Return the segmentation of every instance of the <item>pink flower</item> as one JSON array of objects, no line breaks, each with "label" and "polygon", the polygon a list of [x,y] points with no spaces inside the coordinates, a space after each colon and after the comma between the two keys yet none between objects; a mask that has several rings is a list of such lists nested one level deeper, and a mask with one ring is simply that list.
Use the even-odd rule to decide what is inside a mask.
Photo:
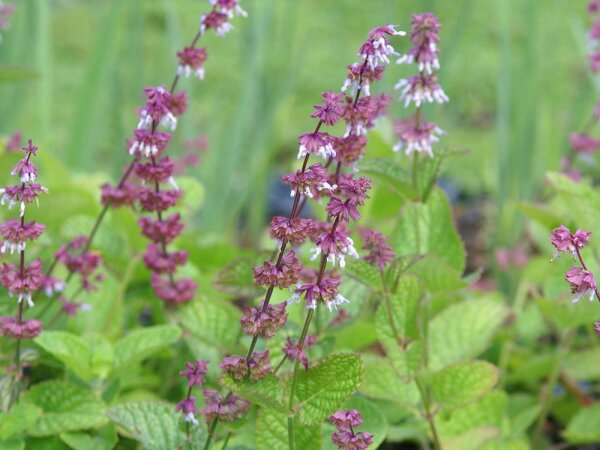
[{"label": "pink flower", "polygon": [[356,221],[360,218],[360,214],[358,210],[356,202],[352,200],[344,200],[336,195],[332,195],[332,196],[326,207],[326,209],[330,216],[333,217],[339,216],[341,220],[347,221],[351,219]]},{"label": "pink flower", "polygon": [[320,156],[326,160],[336,155],[335,151],[332,146],[334,139],[330,134],[322,132],[317,132],[313,133],[306,133],[299,136],[299,150],[297,158],[299,159],[304,157],[309,154],[314,154]]},{"label": "pink flower", "polygon": [[208,361],[204,360],[198,360],[194,362],[184,362],[186,369],[179,372],[179,376],[180,375],[187,378],[189,388],[196,387],[201,388],[205,380],[205,376],[208,371]]},{"label": "pink flower", "polygon": [[7,186],[4,188],[0,188],[0,205],[8,204],[8,208],[11,209],[18,203],[20,203],[20,216],[24,216],[25,210],[25,205],[37,200],[38,195],[41,193],[48,193],[48,190],[44,187],[35,183],[23,183],[11,186]]},{"label": "pink flower", "polygon": [[307,350],[316,343],[316,335],[311,335],[306,338],[304,344],[302,351],[299,345],[299,341],[295,340],[290,337],[287,338],[283,351],[287,356],[290,361],[295,361],[293,360],[299,359],[305,369],[308,369],[309,365],[308,357],[304,351]]},{"label": "pink flower", "polygon": [[360,233],[364,242],[362,249],[370,251],[363,259],[373,265],[377,266],[382,272],[385,268],[385,266],[391,262],[395,256],[395,254],[392,249],[387,243],[387,237],[375,230],[365,230]]},{"label": "pink flower", "polygon": [[191,396],[190,397],[178,403],[175,408],[175,412],[181,411],[184,416],[184,421],[192,423],[197,426],[199,423],[195,416],[198,411],[195,404],[195,397]]},{"label": "pink flower", "polygon": [[339,293],[338,288],[341,280],[328,277],[325,276],[319,283],[314,283],[304,284],[297,287],[292,296],[292,301],[298,301],[303,295],[308,309],[315,309],[319,301],[325,304],[330,311],[345,303],[349,303],[349,301]]},{"label": "pink flower", "polygon": [[330,416],[329,417],[330,422],[339,429],[344,430],[348,430],[352,428],[360,426],[363,422],[360,412],[357,410],[348,410],[346,411],[337,412]]},{"label": "pink flower", "polygon": [[18,339],[31,339],[37,337],[41,332],[42,323],[33,319],[20,322],[13,316],[0,317],[0,334]]},{"label": "pink flower", "polygon": [[332,434],[332,442],[341,449],[348,450],[354,450],[365,449],[372,444],[372,439],[373,435],[365,432],[355,432],[354,429],[363,423],[360,413],[356,410],[350,410],[335,413],[328,418],[337,428],[338,432]]},{"label": "pink flower", "polygon": [[10,137],[6,143],[5,144],[5,150],[8,152],[14,152],[18,151],[21,147],[21,143],[23,135],[20,131],[15,131]]},{"label": "pink flower", "polygon": [[600,335],[600,322],[595,322],[594,325],[596,333],[596,334]]},{"label": "pink flower", "polygon": [[348,74],[341,89],[343,93],[350,87],[350,94],[354,95],[359,88],[362,88],[366,96],[370,96],[370,85],[374,82],[378,81],[382,78],[385,68],[382,66],[373,67],[359,63],[358,63],[347,66]]},{"label": "pink flower", "polygon": [[[563,225],[561,225],[551,232],[551,241],[559,253],[568,251],[576,255],[578,249],[583,248],[588,243],[592,233],[578,229],[575,234],[572,234],[568,228]],[[553,258],[557,256],[555,254]]]},{"label": "pink flower", "polygon": [[10,219],[3,223],[0,223],[0,235],[5,240],[0,248],[0,253],[4,253],[9,249],[11,254],[16,251],[19,252],[25,250],[26,245],[26,241],[30,241],[37,240],[44,231],[45,229],[45,225],[34,222],[35,221],[25,223],[21,226],[21,221],[17,219]]},{"label": "pink flower", "polygon": [[264,377],[268,374],[272,372],[272,368],[270,364],[269,350],[263,351],[257,351],[253,353],[250,357],[248,361],[248,366],[250,371],[250,375],[249,377],[250,381],[257,381]]},{"label": "pink flower", "polygon": [[287,322],[286,301],[277,305],[268,305],[262,312],[262,305],[259,309],[246,306],[244,310],[244,314],[240,321],[243,331],[247,334],[253,336],[259,336],[267,338],[273,337],[277,331],[281,329]]},{"label": "pink flower", "polygon": [[175,117],[179,116],[183,114],[187,111],[188,107],[187,95],[186,95],[185,91],[175,92],[171,97],[171,101],[168,107],[170,111]]},{"label": "pink flower", "polygon": [[140,191],[139,200],[143,211],[155,212],[159,211],[161,212],[174,206],[182,193],[177,189],[165,190],[158,192],[152,189],[145,188]]},{"label": "pink flower", "polygon": [[[177,120],[170,110],[172,99],[171,95],[164,86],[159,86],[155,88],[149,87],[144,89],[146,98],[146,103],[140,114],[140,120],[138,124],[138,129],[151,128],[155,128],[160,124],[172,130],[176,129]],[[145,134],[136,134],[136,139],[140,139],[147,138],[146,145],[150,142],[150,152],[155,150],[149,136]],[[155,137],[154,143],[158,146],[160,141],[164,140],[164,136],[160,137]]]},{"label": "pink flower", "polygon": [[239,356],[225,356],[219,366],[226,374],[231,376],[234,380],[238,381],[242,381],[248,375],[249,369],[248,364],[244,358]]},{"label": "pink flower", "polygon": [[174,185],[172,177],[174,165],[167,156],[153,162],[139,163],[135,163],[134,170],[137,176],[149,183],[162,183],[167,181]]},{"label": "pink flower", "polygon": [[322,232],[311,251],[312,255],[310,260],[316,260],[322,253],[327,256],[327,261],[332,263],[335,267],[336,261],[338,261],[341,268],[345,267],[345,260],[346,256],[350,256],[356,259],[360,258],[354,246],[353,240],[344,232],[338,228],[333,232]]},{"label": "pink flower", "polygon": [[591,0],[588,5],[588,11],[591,15],[600,11],[600,0]]},{"label": "pink flower", "polygon": [[180,214],[176,213],[160,220],[154,220],[148,217],[143,217],[138,220],[138,224],[140,227],[143,235],[154,242],[163,242],[167,244],[173,241],[180,234],[184,227],[180,220]]},{"label": "pink flower", "polygon": [[407,155],[417,152],[424,152],[430,156],[433,156],[432,145],[439,141],[439,137],[446,133],[435,124],[427,122],[422,123],[417,126],[415,116],[408,118],[395,121],[394,131],[399,141],[393,148],[395,152],[404,150]]},{"label": "pink flower", "polygon": [[207,58],[207,53],[206,48],[201,48],[187,47],[177,53],[179,60],[179,65],[177,71],[178,75],[184,75],[188,78],[193,72],[200,80],[204,79],[204,63]]},{"label": "pink flower", "polygon": [[197,285],[193,280],[185,278],[171,282],[169,278],[162,277],[154,272],[151,279],[151,284],[154,294],[171,306],[176,306],[188,302],[194,298],[197,289]]},{"label": "pink flower", "polygon": [[156,273],[175,273],[177,266],[184,265],[187,263],[188,255],[188,251],[178,251],[168,252],[164,251],[160,244],[152,243],[147,245],[147,249],[143,257],[146,267]]},{"label": "pink flower", "polygon": [[207,423],[211,423],[217,417],[219,421],[226,422],[231,422],[239,419],[250,409],[250,403],[246,400],[234,394],[231,394],[225,397],[219,392],[213,389],[204,389],[203,394],[205,406],[200,412],[204,416]]},{"label": "pink flower", "polygon": [[171,136],[169,133],[142,129],[137,129],[133,131],[135,137],[129,149],[129,154],[133,155],[135,154],[146,157],[157,156],[165,150],[170,140]]},{"label": "pink flower", "polygon": [[592,137],[587,134],[579,133],[572,133],[569,137],[570,143],[573,151],[583,153],[592,153],[599,149],[600,149],[600,140],[596,139]]},{"label": "pink flower", "polygon": [[412,16],[412,27],[410,35],[413,46],[407,54],[397,60],[397,63],[411,64],[416,63],[420,72],[426,71],[428,74],[432,74],[433,70],[437,70],[440,68],[438,58],[438,51],[437,44],[439,41],[438,30],[442,27],[436,16],[431,13],[424,13],[420,14],[416,14]]},{"label": "pink flower", "polygon": [[258,285],[267,286],[276,286],[282,289],[287,288],[296,283],[299,279],[302,266],[298,261],[293,250],[282,257],[281,262],[277,264],[267,261],[253,269],[254,279]]},{"label": "pink flower", "polygon": [[596,284],[593,275],[590,271],[578,266],[579,267],[571,267],[565,276],[566,281],[570,284],[572,294],[579,294],[573,301],[573,303],[578,302],[581,296],[586,293],[590,294],[589,300],[593,302],[596,289]]},{"label": "pink flower", "polygon": [[350,134],[349,136],[338,138],[334,141],[334,149],[336,152],[336,161],[343,163],[341,164],[349,165],[354,164],[362,158],[364,154],[367,141],[366,137],[362,135]]},{"label": "pink flower", "polygon": [[393,26],[387,25],[382,27],[378,27],[370,31],[368,40],[362,44],[359,50],[359,56],[367,62],[368,67],[373,68],[377,67],[380,64],[389,64],[390,62],[388,56],[391,55],[399,55],[389,43],[387,38],[394,35],[401,36],[405,34],[404,32],[395,30]]},{"label": "pink flower", "polygon": [[337,94],[331,90],[322,94],[323,100],[321,105],[315,105],[314,107],[315,111],[311,115],[312,118],[317,118],[325,124],[331,126],[338,122],[342,115],[343,111],[341,105],[341,101],[345,94]]},{"label": "pink flower", "polygon": [[395,89],[401,90],[399,99],[404,101],[404,106],[407,107],[413,102],[417,108],[426,103],[437,103],[441,104],[450,100],[446,95],[437,81],[437,74],[430,75],[409,77],[409,78],[400,80],[395,86]]},{"label": "pink flower", "polygon": [[114,187],[107,183],[106,183],[101,186],[102,193],[101,202],[104,205],[108,205],[113,208],[117,208],[123,206],[132,206],[135,202],[138,196],[139,188],[135,185],[129,183],[125,183],[120,187]]},{"label": "pink flower", "polygon": [[208,29],[214,29],[217,36],[222,37],[234,28],[229,22],[230,16],[226,13],[219,12],[215,10],[201,16],[200,21],[201,25],[200,30],[203,35]]},{"label": "pink flower", "polygon": [[233,18],[235,12],[236,14],[246,17],[248,13],[241,8],[239,4],[240,0],[210,0],[210,4],[222,12],[227,14],[231,18]]},{"label": "pink flower", "polygon": [[32,293],[37,290],[42,286],[44,279],[44,274],[42,270],[42,263],[40,259],[37,259],[25,267],[23,273],[13,265],[5,263],[0,267],[0,283],[8,290],[10,295],[17,295],[19,304],[25,299],[29,306],[33,308]]},{"label": "pink flower", "polygon": [[600,70],[600,52],[593,52],[589,55],[590,69],[594,72],[599,72]]},{"label": "pink flower", "polygon": [[319,163],[310,166],[307,170],[298,170],[294,173],[290,173],[283,176],[281,178],[284,183],[291,185],[291,197],[295,197],[298,192],[302,195],[312,198],[314,197],[314,192],[325,189],[332,190],[333,188],[327,181],[327,170]]},{"label": "pink flower", "polygon": [[271,227],[271,236],[282,242],[285,241],[290,243],[295,246],[302,244],[305,241],[312,230],[312,221],[308,219],[303,219],[299,217],[289,218],[276,216],[272,218]]}]

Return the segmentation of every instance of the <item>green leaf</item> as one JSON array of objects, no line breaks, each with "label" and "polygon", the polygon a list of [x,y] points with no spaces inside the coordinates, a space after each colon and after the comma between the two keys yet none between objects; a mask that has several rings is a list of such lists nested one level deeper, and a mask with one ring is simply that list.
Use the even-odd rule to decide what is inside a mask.
[{"label": "green leaf", "polygon": [[66,432],[59,434],[62,441],[75,450],[110,450],[114,448],[118,441],[118,439],[115,428],[111,423],[91,433],[79,432]]},{"label": "green leaf", "polygon": [[22,402],[12,406],[9,412],[0,417],[0,439],[5,439],[22,433],[35,423],[42,412],[40,408],[32,404]]},{"label": "green leaf", "polygon": [[[143,401],[120,404],[112,407],[107,411],[107,416],[114,422],[124,428],[127,434],[139,441],[149,450],[158,450],[175,449],[186,440],[186,436],[180,429],[180,415],[174,411],[174,406],[167,403],[155,401]],[[206,430],[203,420],[199,426],[195,427],[195,432],[206,437]]]},{"label": "green leaf", "polygon": [[562,223],[562,219],[550,206],[526,202],[516,202],[516,207],[520,210],[530,219],[538,223],[549,230],[553,229],[557,224]]},{"label": "green leaf", "polygon": [[233,344],[237,341],[240,332],[239,323],[241,315],[240,311],[228,304],[203,298],[195,302],[181,309],[178,315],[183,327],[206,344],[218,348],[225,348]]},{"label": "green leaf", "polygon": [[106,423],[106,418],[104,414],[105,406],[91,391],[73,384],[62,381],[48,381],[34,386],[22,396],[22,401],[33,405],[41,409],[42,413],[38,418],[33,426],[29,427],[28,433],[33,436],[48,436],[66,431],[72,431],[99,427]]},{"label": "green leaf", "polygon": [[33,341],[66,365],[66,367],[71,370],[78,376],[84,380],[90,380],[93,375],[90,363],[92,358],[89,346],[83,339],[76,335],[71,333],[60,331],[44,331]]},{"label": "green leaf", "polygon": [[365,175],[375,179],[385,184],[390,189],[397,194],[401,196],[411,198],[416,198],[416,193],[412,186],[410,174],[397,162],[388,158],[364,158],[360,164],[360,169]]},{"label": "green leaf", "polygon": [[[574,304],[566,298],[558,299],[537,298],[537,303],[544,316],[547,318],[560,329],[562,330],[588,324],[590,323],[590,317],[593,317],[597,312],[597,304],[585,301]],[[565,282],[565,291],[568,291],[567,286]]]},{"label": "green leaf", "polygon": [[13,438],[0,439],[0,448],[4,450],[21,450],[25,449],[25,440],[21,437],[11,437]]},{"label": "green leaf", "polygon": [[600,404],[597,403],[593,405],[579,410],[571,420],[563,434],[569,442],[578,444],[589,443],[597,443],[600,439],[600,427],[598,426],[600,422]]},{"label": "green leaf", "polygon": [[430,382],[432,394],[437,402],[442,404],[445,409],[454,409],[470,402],[480,397],[491,390],[498,380],[498,369],[493,365],[483,361],[473,361],[453,365],[446,368],[432,376]]},{"label": "green leaf", "polygon": [[489,344],[490,340],[507,316],[508,311],[502,303],[485,297],[475,300],[470,300],[452,305],[444,310],[432,319],[429,325],[429,367],[434,370],[438,370],[450,364],[476,356],[484,350]]},{"label": "green leaf", "polygon": [[445,195],[441,189],[435,187],[426,203],[410,203],[405,206],[400,214],[397,227],[392,237],[391,244],[398,255],[434,253],[442,258],[452,267],[462,273],[465,266],[466,258],[464,246],[456,229],[453,222],[451,208]]},{"label": "green leaf", "polygon": [[37,77],[40,74],[33,68],[2,65],[4,66],[0,66],[0,84],[17,82],[24,81]]},{"label": "green leaf", "polygon": [[418,339],[417,315],[421,296],[421,290],[417,279],[413,276],[405,276],[398,281],[397,294],[383,298],[376,312],[375,319],[375,325],[378,337],[385,349],[394,369],[399,377],[406,381],[412,378],[421,365],[423,354],[422,344]]},{"label": "green leaf", "polygon": [[365,369],[364,380],[360,387],[359,391],[365,395],[372,398],[377,399],[412,405],[417,404],[420,400],[419,391],[414,381],[406,382],[402,381],[397,375],[388,359],[372,355],[368,357],[365,354]]},{"label": "green leaf", "polygon": [[214,280],[214,284],[216,288],[225,293],[246,297],[255,297],[259,295],[261,291],[255,283],[252,269],[263,262],[254,258],[238,258],[219,271]]},{"label": "green leaf", "polygon": [[[289,450],[288,437],[288,429],[287,418],[285,414],[274,411],[261,408],[258,413],[256,424],[256,442],[257,450]],[[321,427],[319,423],[311,426],[304,425],[295,417],[294,427],[295,447],[298,449],[320,449],[322,446],[321,431]]]},{"label": "green leaf", "polygon": [[479,400],[459,409],[455,410],[446,420],[442,420],[436,417],[436,423],[444,441],[448,438],[458,436],[480,427],[494,427],[500,432],[504,419],[507,402],[507,395],[501,391],[494,391],[485,395]]},{"label": "green leaf", "polygon": [[486,425],[471,429],[459,436],[448,439],[443,441],[443,446],[444,450],[480,450],[484,444],[499,436],[501,432],[498,428],[491,426],[484,426]]},{"label": "green leaf", "polygon": [[126,368],[146,358],[156,352],[170,345],[176,341],[181,337],[181,329],[174,325],[159,325],[135,330],[126,336],[117,341],[114,347],[115,359],[115,369],[121,369]]},{"label": "green leaf", "polygon": [[[294,398],[294,411],[298,411],[298,417],[303,424],[315,424],[319,423],[338,409],[352,393],[356,391],[362,380],[364,370],[362,362],[359,356],[355,354],[335,354],[325,359],[315,366],[304,371],[299,371]],[[286,388],[290,389],[290,383]]]},{"label": "green leaf", "polygon": [[349,276],[372,289],[377,289],[381,288],[381,274],[378,268],[370,264],[366,261],[362,259],[348,261],[345,268],[345,273]]},{"label": "green leaf", "polygon": [[439,256],[434,254],[429,254],[414,264],[407,272],[417,276],[421,281],[426,290],[431,293],[454,291],[462,288],[466,286],[465,282],[461,277],[461,272],[448,264],[446,261]]},{"label": "green leaf", "polygon": [[397,284],[402,274],[423,258],[423,255],[405,255],[396,258],[390,263],[385,273],[385,280],[386,285],[390,287],[390,292],[396,292]]},{"label": "green leaf", "polygon": [[258,381],[243,380],[245,381],[237,381],[228,375],[221,377],[220,384],[224,387],[254,403],[266,408],[275,409],[283,413],[287,412],[287,409],[282,402],[282,385],[279,379],[273,374],[269,374]]},{"label": "green leaf", "polygon": [[600,366],[597,361],[600,361],[600,348],[596,347],[595,348],[579,351],[574,351],[567,354],[563,363],[564,370],[572,377],[579,380],[584,380],[591,381],[600,379]]}]

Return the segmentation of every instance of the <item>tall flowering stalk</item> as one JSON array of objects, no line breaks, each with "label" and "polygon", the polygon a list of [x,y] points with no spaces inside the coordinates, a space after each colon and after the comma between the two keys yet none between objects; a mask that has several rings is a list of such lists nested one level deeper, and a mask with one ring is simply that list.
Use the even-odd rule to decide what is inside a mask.
[{"label": "tall flowering stalk", "polygon": [[[239,6],[239,0],[210,0],[211,10],[201,15],[199,29],[189,46],[177,52],[178,64],[175,76],[169,88],[162,86],[145,88],[146,103],[140,111],[138,124],[127,146],[128,153],[133,157],[116,185],[104,184],[102,188],[102,209],[95,222],[89,235],[77,237],[70,247],[76,247],[79,256],[88,255],[93,240],[109,208],[139,205],[142,211],[154,214],[154,218],[147,216],[140,218],[139,223],[142,234],[151,241],[144,255],[144,263],[152,273],[151,284],[154,294],[172,307],[192,300],[197,287],[192,279],[175,277],[176,268],[187,262],[187,251],[168,251],[168,245],[184,230],[179,214],[165,215],[166,211],[175,205],[182,193],[173,179],[175,164],[164,154],[171,139],[171,132],[175,130],[178,117],[187,110],[187,97],[185,91],[176,91],[180,78],[193,76],[204,79],[204,64],[208,56],[206,48],[196,46],[201,37],[211,29],[219,36],[223,36],[233,28],[230,22],[236,15],[246,16],[246,12]],[[64,260],[59,251],[46,274],[50,278],[56,266]],[[68,272],[65,284],[77,273],[74,266],[65,264]]]},{"label": "tall flowering stalk", "polygon": [[417,168],[419,153],[425,153],[432,158],[433,154],[432,145],[437,142],[444,131],[435,124],[426,120],[423,113],[423,105],[430,103],[442,104],[449,100],[438,82],[438,71],[440,67],[438,56],[438,44],[439,40],[438,31],[441,27],[436,16],[430,12],[412,15],[412,25],[410,36],[413,46],[408,53],[397,60],[398,64],[416,64],[419,71],[417,75],[401,80],[394,87],[400,91],[399,99],[404,102],[404,107],[409,108],[413,103],[415,108],[413,115],[396,121],[394,127],[398,142],[393,148],[395,152],[403,151],[408,155],[413,154],[413,164],[412,175],[413,186],[417,188]]},{"label": "tall flowering stalk", "polygon": [[[600,150],[600,140],[592,136],[590,132],[600,118],[600,102],[595,107],[590,117],[579,132],[570,133],[569,140],[571,152],[561,159],[561,168],[562,172],[574,181],[580,181],[582,176],[581,172],[574,167],[576,159],[589,160],[596,151]],[[600,1],[596,0],[592,0],[588,6],[588,10],[592,23],[591,27],[588,33],[588,46],[590,50],[588,57],[590,70],[595,74],[600,72],[600,51],[597,50],[600,43]]]},{"label": "tall flowering stalk", "polygon": [[[301,336],[295,343],[288,339],[282,360],[276,367],[276,372],[288,358],[295,360],[289,406],[292,412],[296,381],[300,362],[308,369],[308,359],[304,351],[305,345],[315,340],[307,335],[314,312],[323,303],[330,311],[349,301],[339,293],[340,280],[326,270],[328,262],[343,268],[347,257],[359,258],[353,240],[349,237],[348,224],[360,218],[358,208],[363,205],[370,187],[370,180],[363,177],[356,178],[350,173],[342,173],[342,166],[347,165],[352,169],[363,154],[367,142],[365,133],[374,126],[375,119],[386,112],[389,101],[388,96],[373,97],[369,95],[361,97],[362,93],[370,94],[370,85],[381,78],[390,55],[398,55],[388,41],[389,36],[404,35],[390,25],[374,28],[359,50],[360,61],[348,67],[348,76],[339,94],[331,91],[322,93],[322,103],[315,106],[311,117],[318,119],[314,130],[299,136],[298,159],[303,161],[299,169],[282,177],[283,182],[290,184],[293,203],[289,217],[274,217],[271,222],[271,236],[279,242],[276,257],[253,269],[255,283],[266,287],[265,296],[257,308],[247,306],[241,321],[243,331],[253,338],[245,356],[228,356],[219,364],[225,374],[235,380],[249,379],[255,381],[273,371],[267,351],[255,351],[259,338],[271,338],[287,323],[287,304],[303,300],[308,311]],[[329,199],[325,209],[328,222],[300,218],[300,212],[308,198]],[[224,396],[205,395],[206,407],[200,411],[216,410],[209,405],[228,405],[234,400],[235,412],[245,409],[245,403],[231,392]],[[296,254],[297,249],[309,239],[313,241],[312,260],[321,259],[318,268],[312,271],[301,264]],[[274,289],[294,289],[292,299],[275,305],[270,304]],[[209,425],[209,437],[204,449],[209,448],[218,423],[227,419],[219,415],[204,415]],[[333,126],[343,119],[347,125],[343,137],[335,137],[321,129],[325,126]],[[290,448],[294,448],[293,423],[289,420]],[[309,164],[312,155],[322,158],[324,162]],[[337,163],[335,173],[327,172],[333,161]],[[307,282],[299,285],[301,278]]]},{"label": "tall flowering stalk", "polygon": [[38,258],[26,265],[26,246],[28,241],[36,241],[45,230],[45,225],[30,221],[26,222],[26,207],[33,202],[37,203],[39,194],[48,192],[46,188],[35,182],[38,174],[38,170],[31,159],[37,154],[38,148],[29,140],[28,145],[22,149],[26,155],[12,168],[11,175],[19,177],[20,183],[0,188],[0,205],[7,205],[10,210],[17,205],[19,213],[18,218],[8,220],[0,225],[0,235],[3,240],[0,250],[3,253],[18,254],[19,258],[18,264],[3,263],[0,267],[0,282],[7,290],[10,297],[16,297],[18,305],[16,316],[0,317],[0,334],[16,339],[14,376],[15,386],[11,401],[18,399],[20,390],[19,383],[22,377],[21,368],[21,340],[26,339],[31,339],[40,334],[42,325],[40,321],[32,319],[24,320],[24,310],[26,306],[30,308],[34,306],[32,294],[43,286],[44,276],[42,269],[42,261]]}]

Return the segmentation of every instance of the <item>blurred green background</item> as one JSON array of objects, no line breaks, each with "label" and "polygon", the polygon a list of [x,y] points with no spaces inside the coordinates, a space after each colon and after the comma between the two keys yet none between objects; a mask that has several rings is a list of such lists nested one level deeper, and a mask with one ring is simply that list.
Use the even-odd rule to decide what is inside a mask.
[{"label": "blurred green background", "polygon": [[[520,221],[514,207],[516,201],[537,198],[546,169],[558,170],[560,156],[567,151],[567,133],[582,126],[594,106],[596,89],[587,67],[586,31],[589,26],[585,0],[328,0],[244,0],[243,5],[250,17],[234,19],[235,29],[223,39],[211,35],[201,39],[209,52],[205,81],[185,80],[182,84],[190,93],[190,109],[181,122],[169,154],[182,154],[182,142],[206,133],[210,148],[193,174],[205,184],[206,202],[196,221],[206,233],[234,230],[241,212],[251,237],[263,229],[269,181],[293,165],[297,135],[315,126],[309,115],[323,90],[341,88],[346,65],[356,60],[356,51],[371,27],[390,22],[408,31],[412,12],[433,11],[442,23],[441,83],[452,102],[427,112],[448,132],[442,145],[472,150],[450,170],[449,178],[465,195],[489,198],[493,206],[493,240],[508,246],[519,237]],[[0,45],[0,136],[20,129],[76,172],[102,172],[116,180],[127,157],[124,144],[136,122],[136,108],[140,106],[143,86],[170,83],[176,67],[175,52],[189,42],[197,30],[199,15],[208,9],[208,2],[196,0],[23,0],[15,1],[16,11]],[[379,88],[391,93],[393,85],[405,73],[392,64]],[[389,123],[378,128],[382,139],[392,141]],[[405,52],[409,45],[408,39],[397,39],[398,51]],[[407,114],[396,102],[389,117]]]}]

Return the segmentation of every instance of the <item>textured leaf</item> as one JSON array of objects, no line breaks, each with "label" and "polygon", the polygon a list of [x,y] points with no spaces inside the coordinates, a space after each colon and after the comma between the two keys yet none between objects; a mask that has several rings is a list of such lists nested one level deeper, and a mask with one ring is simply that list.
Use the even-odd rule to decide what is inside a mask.
[{"label": "textured leaf", "polygon": [[204,298],[181,309],[179,316],[181,322],[184,328],[188,330],[196,337],[200,339],[206,344],[220,348],[233,344],[237,341],[240,332],[239,321],[241,315],[240,311],[230,305],[210,300]]},{"label": "textured leaf", "polygon": [[600,380],[600,364],[597,363],[600,361],[600,348],[595,348],[574,352],[570,352],[565,358],[563,366],[568,375],[576,379],[592,381],[593,380]]},{"label": "textured leaf", "polygon": [[67,368],[73,371],[76,375],[85,380],[91,379],[93,375],[90,363],[92,357],[89,345],[80,337],[71,333],[60,331],[44,331],[37,337],[33,341],[59,360],[64,363]]},{"label": "textured leaf", "polygon": [[365,175],[382,182],[396,194],[412,198],[416,198],[416,193],[412,186],[411,176],[399,163],[388,158],[366,158],[360,162],[360,169]]},{"label": "textured leaf", "polygon": [[365,369],[364,380],[359,389],[361,393],[371,398],[413,405],[418,403],[420,399],[419,393],[416,385],[414,381],[408,382],[404,382],[397,375],[388,359],[379,357],[369,357],[365,362]]},{"label": "textured leaf", "polygon": [[464,269],[466,258],[464,246],[454,226],[450,205],[444,193],[439,188],[435,188],[426,203],[413,203],[407,204],[400,214],[397,227],[392,238],[392,246],[398,255],[435,253],[442,258],[452,267],[461,273]]},{"label": "textured leaf", "polygon": [[568,425],[564,433],[564,435],[569,442],[578,444],[589,443],[597,443],[600,439],[600,404],[594,404],[592,406],[579,410],[571,420]]},{"label": "textured leaf", "polygon": [[0,439],[5,439],[18,434],[21,434],[35,423],[42,412],[42,410],[33,404],[21,402],[12,406],[10,410],[7,414],[3,414],[0,418]]},{"label": "textured leaf", "polygon": [[110,450],[114,448],[118,441],[118,439],[114,425],[110,424],[92,433],[78,432],[65,432],[60,434],[61,440],[74,450]]},{"label": "textured leaf", "polygon": [[405,276],[398,281],[397,294],[389,296],[389,303],[384,298],[376,311],[375,324],[378,337],[384,347],[396,373],[406,381],[411,378],[420,367],[423,355],[422,343],[418,341],[417,316],[419,304],[421,297],[421,291],[417,279],[413,276]]},{"label": "textured leaf", "polygon": [[[155,450],[176,449],[186,438],[180,427],[180,415],[174,411],[173,405],[156,401],[144,401],[120,404],[112,407],[107,411],[108,417],[114,422],[124,428],[127,433],[135,439],[139,441],[149,450]],[[205,438],[206,432],[204,422],[200,420],[200,425],[194,431]]]},{"label": "textured leaf", "polygon": [[447,308],[432,319],[429,325],[429,367],[434,370],[438,370],[452,363],[476,356],[487,347],[492,337],[507,315],[507,310],[503,304],[488,298],[483,298],[476,300],[464,301]]},{"label": "textured leaf", "polygon": [[225,376],[221,378],[220,383],[222,386],[243,397],[250,401],[266,408],[275,409],[283,413],[287,413],[287,409],[282,402],[282,385],[279,379],[274,374],[270,374],[257,381],[252,381],[246,380],[239,382],[232,379],[231,376]]},{"label": "textured leaf", "polygon": [[594,316],[597,312],[597,304],[585,301],[574,304],[570,301],[566,299],[555,299],[538,298],[537,303],[544,316],[561,329],[573,328],[578,326],[585,325],[590,323],[590,317]]},{"label": "textured leaf", "polygon": [[142,360],[165,347],[169,346],[181,337],[181,329],[173,325],[160,325],[134,330],[124,337],[117,341],[114,348],[115,358],[115,368],[120,369],[125,368]]},{"label": "textured leaf", "polygon": [[[256,424],[256,442],[257,450],[289,450],[287,414],[261,408],[258,413]],[[321,432],[321,427],[319,423],[311,426],[304,425],[295,417],[294,429],[295,443],[296,449],[320,449],[322,445]]]},{"label": "textured leaf", "polygon": [[390,292],[396,292],[396,287],[401,275],[409,269],[424,257],[421,255],[404,255],[394,259],[389,265],[386,270],[385,275],[386,285],[390,287]]},{"label": "textured leaf", "polygon": [[372,289],[377,289],[381,287],[381,275],[379,269],[362,259],[357,259],[359,260],[348,261],[344,272],[349,276]]},{"label": "textured leaf", "polygon": [[421,281],[421,283],[428,292],[435,293],[442,291],[453,291],[465,287],[466,283],[461,277],[461,271],[449,265],[444,259],[437,255],[433,254],[429,254],[414,264],[407,272],[417,276]]},{"label": "textured leaf", "polygon": [[225,293],[241,296],[252,297],[259,295],[261,291],[255,283],[252,269],[263,262],[255,258],[238,258],[219,271],[214,280],[215,287]]},{"label": "textured leaf", "polygon": [[[294,410],[297,411],[301,422],[307,424],[314,424],[319,423],[329,415],[336,411],[358,387],[362,381],[364,369],[360,356],[353,354],[335,354],[325,359],[317,365],[305,371],[300,371],[297,378],[297,383],[294,398]],[[286,388],[290,389],[290,383]]]},{"label": "textured leaf", "polygon": [[485,395],[479,400],[459,409],[455,410],[447,420],[442,420],[436,419],[436,423],[442,436],[444,441],[448,438],[459,436],[472,430],[481,427],[492,427],[496,428],[500,431],[504,419],[507,402],[507,395],[501,391],[495,391]]},{"label": "textured leaf", "polygon": [[498,428],[491,426],[484,426],[486,425],[471,429],[460,435],[443,441],[444,450],[480,450],[484,444],[499,436],[501,432]]},{"label": "textured leaf", "polygon": [[482,361],[473,361],[452,365],[433,375],[430,381],[432,393],[436,401],[442,404],[445,409],[454,409],[463,405],[481,396],[491,390],[498,380],[498,371],[496,367],[489,363]]},{"label": "textured leaf", "polygon": [[48,381],[34,386],[22,396],[23,403],[29,403],[41,409],[42,413],[38,418],[33,426],[29,427],[28,433],[34,436],[48,436],[65,431],[72,431],[99,427],[106,423],[106,418],[104,414],[105,406],[93,393],[86,389],[64,381]]}]

